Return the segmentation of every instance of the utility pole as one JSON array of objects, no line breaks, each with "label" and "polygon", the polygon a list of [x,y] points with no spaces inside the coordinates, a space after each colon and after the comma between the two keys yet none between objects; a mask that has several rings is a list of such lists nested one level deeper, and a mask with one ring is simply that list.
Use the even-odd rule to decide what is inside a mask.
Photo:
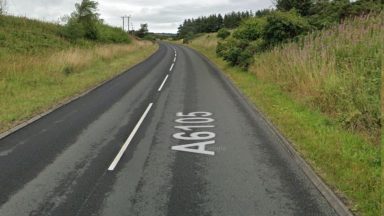
[{"label": "utility pole", "polygon": [[123,25],[122,27],[124,32],[125,28],[125,17],[124,16],[120,17],[122,18],[123,24]]},{"label": "utility pole", "polygon": [[120,17],[123,19],[123,30],[125,30],[125,21],[126,17],[127,19],[128,23],[127,21],[128,29],[128,33],[129,35],[130,27],[130,20],[131,16],[129,15],[130,16],[125,15],[125,16]]}]

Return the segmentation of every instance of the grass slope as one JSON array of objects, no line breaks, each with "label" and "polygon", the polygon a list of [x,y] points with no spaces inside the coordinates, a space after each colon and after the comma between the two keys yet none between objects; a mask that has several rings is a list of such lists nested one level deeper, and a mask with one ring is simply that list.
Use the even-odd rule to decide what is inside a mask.
[{"label": "grass slope", "polygon": [[73,45],[69,41],[65,40],[58,35],[60,30],[60,26],[55,24],[43,22],[37,20],[33,20],[21,17],[8,16],[4,16],[0,15],[0,59],[5,58],[10,55],[23,53],[36,54],[43,52],[47,52],[53,50],[58,50],[67,49]]},{"label": "grass slope", "polygon": [[[376,144],[376,140],[366,139],[368,135],[346,128],[343,122],[339,122],[339,116],[321,109],[313,102],[308,102],[312,98],[310,92],[320,88],[328,88],[327,83],[333,81],[332,94],[326,94],[322,96],[324,101],[330,101],[335,100],[334,95],[345,94],[344,90],[352,90],[358,93],[358,97],[372,97],[376,104],[371,101],[366,105],[375,110],[379,105],[379,90],[376,83],[366,83],[367,79],[376,81],[382,69],[373,67],[373,73],[366,72],[372,68],[364,69],[364,63],[375,66],[377,62],[381,62],[382,54],[380,35],[383,28],[369,28],[368,24],[372,24],[377,17],[372,17],[365,20],[353,20],[348,30],[362,34],[354,36],[360,41],[349,40],[350,32],[346,31],[332,31],[318,32],[322,37],[313,41],[313,35],[308,36],[304,40],[310,48],[315,43],[339,47],[328,47],[329,50],[341,50],[341,55],[345,55],[348,61],[339,61],[337,67],[343,69],[343,76],[337,77],[338,71],[329,71],[330,76],[321,77],[322,82],[314,84],[320,76],[314,74],[313,68],[331,68],[324,59],[334,63],[335,57],[332,52],[311,53],[307,50],[301,49],[293,43],[257,56],[255,62],[251,67],[250,72],[245,72],[237,68],[230,67],[226,62],[216,56],[215,51],[217,43],[217,38],[215,34],[208,34],[192,40],[189,45],[204,54],[220,67],[225,73],[256,106],[264,112],[286,137],[293,141],[294,146],[331,188],[344,199],[352,211],[358,214],[370,216],[380,215],[381,182],[381,168],[380,147]],[[350,95],[336,97],[341,104],[345,102],[349,103]],[[375,41],[365,41],[370,34]],[[348,79],[345,83],[340,82],[342,78]],[[351,53],[342,50],[350,48]],[[338,43],[325,43],[329,40]],[[348,84],[346,89],[334,87],[343,87]],[[371,89],[364,89],[368,84]],[[352,78],[358,78],[354,83]],[[360,44],[367,44],[367,48]],[[367,52],[373,50],[374,54]],[[298,61],[306,59],[311,61]],[[365,31],[358,29],[363,27]],[[373,43],[373,49],[369,49]],[[310,89],[315,85],[316,89]],[[351,80],[348,76],[352,76]]]},{"label": "grass slope", "polygon": [[146,58],[157,49],[157,45],[150,42],[133,40],[130,44],[100,44],[89,41],[81,41],[74,44],[58,36],[59,26],[28,19],[8,16],[0,16],[0,132],[4,131],[29,118],[48,109],[56,104],[88,89],[105,80],[112,78],[124,70]]}]

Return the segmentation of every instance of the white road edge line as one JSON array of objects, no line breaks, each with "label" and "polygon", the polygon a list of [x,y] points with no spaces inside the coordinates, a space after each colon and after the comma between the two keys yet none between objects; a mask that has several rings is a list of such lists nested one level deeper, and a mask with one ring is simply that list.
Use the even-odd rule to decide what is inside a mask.
[{"label": "white road edge line", "polygon": [[162,89],[164,85],[167,80],[169,75],[167,74],[162,83],[158,90],[159,93]]},{"label": "white road edge line", "polygon": [[176,55],[173,61],[175,64],[176,60]]},{"label": "white road edge line", "polygon": [[129,145],[133,138],[136,133],[147,115],[153,105],[153,103],[150,103],[145,111],[138,122],[129,136],[122,147],[113,161],[110,165],[108,169],[108,171],[113,171]]},{"label": "white road edge line", "polygon": [[173,71],[172,70],[174,66],[174,62],[171,66],[169,71]]}]

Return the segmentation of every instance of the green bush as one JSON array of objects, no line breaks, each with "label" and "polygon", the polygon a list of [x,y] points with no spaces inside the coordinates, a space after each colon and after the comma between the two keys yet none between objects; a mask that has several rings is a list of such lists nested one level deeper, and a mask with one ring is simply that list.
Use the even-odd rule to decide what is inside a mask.
[{"label": "green bush", "polygon": [[233,36],[228,38],[223,41],[218,43],[216,50],[217,55],[221,57],[232,65],[236,65],[245,70],[246,70],[253,60],[253,56],[255,53],[263,51],[265,47],[265,43],[262,38],[264,29],[266,24],[266,18],[250,18],[244,21],[243,21],[241,25],[237,28],[233,34]]},{"label": "green bush", "polygon": [[219,43],[216,50],[217,55],[221,57],[232,65],[237,65],[246,70],[251,63],[252,63],[254,54],[263,51],[267,48],[292,39],[310,30],[310,26],[306,19],[298,15],[296,11],[293,10],[288,12],[282,12],[278,11],[270,13],[264,17],[257,17],[244,20],[240,26],[234,31],[233,36]]},{"label": "green bush", "polygon": [[189,32],[185,37],[183,40],[183,44],[188,44],[194,37],[193,33]]},{"label": "green bush", "polygon": [[288,12],[283,12],[277,11],[268,15],[266,19],[267,21],[264,27],[263,32],[263,38],[265,42],[269,45],[275,45],[284,42],[286,42],[297,36],[302,34],[310,30],[311,28],[307,20],[299,15],[297,13],[295,10],[292,10]]},{"label": "green bush", "polygon": [[156,36],[155,35],[151,33],[152,34],[148,34],[143,37],[144,40],[153,41],[157,40],[156,39]]},{"label": "green bush", "polygon": [[243,69],[247,69],[250,64],[252,61],[254,53],[253,47],[251,46],[250,45],[249,41],[245,40],[240,40],[233,38],[229,38],[226,40],[218,43],[216,50],[217,55],[221,57],[228,62],[233,66],[237,65]]},{"label": "green bush", "polygon": [[266,19],[264,18],[250,18],[244,21],[243,21],[241,25],[235,30],[233,34],[234,38],[239,39],[251,41],[256,40],[262,37],[263,33],[266,23]]},{"label": "green bush", "polygon": [[100,37],[99,29],[97,23],[98,22],[90,21],[88,22],[82,23],[84,31],[85,31],[84,37],[87,39],[92,40],[98,40]]},{"label": "green bush", "polygon": [[217,37],[223,39],[225,39],[232,34],[230,32],[228,29],[224,28],[220,29],[217,33]]},{"label": "green bush", "polygon": [[339,22],[349,17],[355,17],[369,14],[370,13],[378,13],[383,10],[384,5],[381,1],[373,0],[360,0],[356,1],[320,1],[313,5],[310,10],[310,16],[308,17],[311,25],[315,26],[318,30],[330,26]]},{"label": "green bush", "polygon": [[85,34],[85,31],[82,24],[73,19],[69,19],[67,24],[63,27],[60,33],[60,35],[73,41],[83,38],[84,38]]},{"label": "green bush", "polygon": [[99,41],[106,43],[130,43],[131,41],[130,36],[129,38],[128,33],[119,28],[115,27],[113,27],[103,24],[100,23],[98,26],[99,36]]},{"label": "green bush", "polygon": [[364,0],[360,0],[360,1],[351,2],[351,3],[344,6],[341,10],[339,16],[340,19],[344,19],[350,17],[354,17],[358,16],[365,15],[375,12],[378,13],[383,10],[384,5],[383,1]]}]

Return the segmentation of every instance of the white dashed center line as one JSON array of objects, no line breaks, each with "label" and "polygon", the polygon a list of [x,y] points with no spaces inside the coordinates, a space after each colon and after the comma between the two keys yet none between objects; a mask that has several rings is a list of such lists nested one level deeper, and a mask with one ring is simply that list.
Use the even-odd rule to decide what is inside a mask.
[{"label": "white dashed center line", "polygon": [[117,165],[123,155],[133,138],[140,127],[145,118],[153,105],[153,103],[150,103],[145,111],[136,125],[131,133],[127,139],[119,152],[113,161],[110,165],[108,169],[109,171],[113,171]]},{"label": "white dashed center line", "polygon": [[173,71],[172,70],[174,66],[174,63],[172,63],[172,64],[169,71]]},{"label": "white dashed center line", "polygon": [[[153,105],[153,103],[150,103],[143,114],[140,119],[137,123],[133,130],[125,142],[118,153],[115,158],[110,165],[108,169],[109,171],[113,171],[116,167],[118,163],[122,157],[124,153],[128,147],[133,138],[139,129],[140,127]],[[175,64],[177,57],[177,53],[175,48],[173,48],[174,50],[174,57],[173,62],[169,70],[171,72]],[[169,76],[169,74],[167,74],[164,79],[158,90],[158,92],[160,92],[164,86]]]},{"label": "white dashed center line", "polygon": [[159,93],[162,89],[167,80],[169,75],[167,74],[162,83],[158,90]]}]

